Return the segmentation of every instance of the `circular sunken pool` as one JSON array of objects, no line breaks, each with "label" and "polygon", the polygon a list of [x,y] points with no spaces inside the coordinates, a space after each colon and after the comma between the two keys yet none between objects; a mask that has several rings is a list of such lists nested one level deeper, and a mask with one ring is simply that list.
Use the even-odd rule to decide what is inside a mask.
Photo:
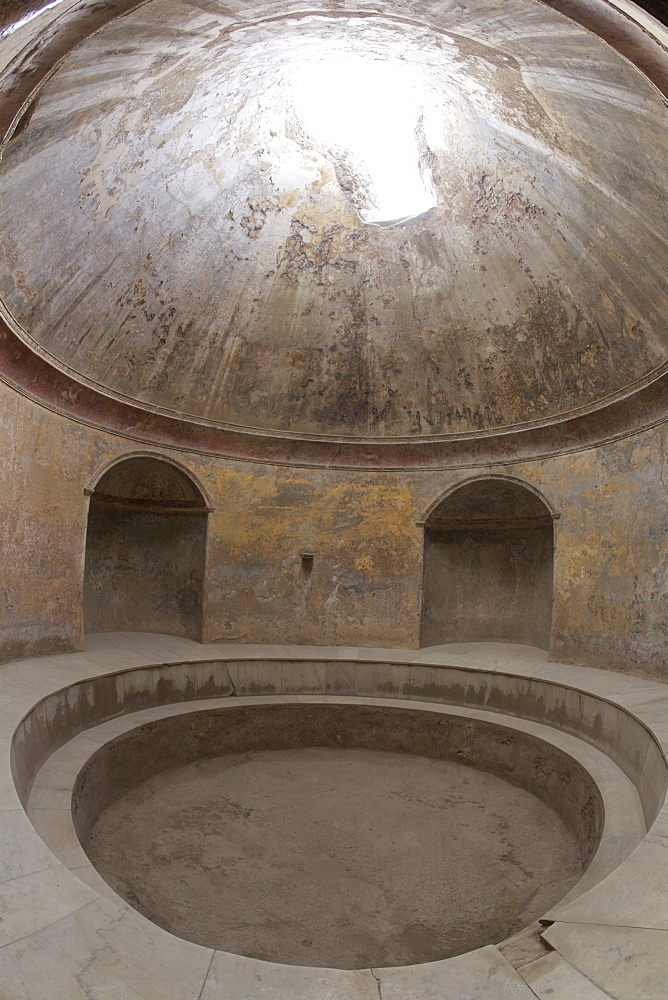
[{"label": "circular sunken pool", "polygon": [[386,967],[436,961],[505,939],[535,921],[577,882],[596,848],[603,822],[600,795],[585,769],[573,759],[537,737],[492,723],[446,713],[352,704],[280,704],[202,710],[150,722],[106,744],[86,763],[74,788],[73,815],[78,835],[93,864],[117,893],[145,916],[176,935],[208,947],[280,963],[337,968]]}]

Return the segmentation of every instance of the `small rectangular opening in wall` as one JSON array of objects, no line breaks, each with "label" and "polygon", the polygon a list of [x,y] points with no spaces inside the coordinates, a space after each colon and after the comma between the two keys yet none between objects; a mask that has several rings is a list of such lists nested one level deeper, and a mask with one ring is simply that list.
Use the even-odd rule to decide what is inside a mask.
[{"label": "small rectangular opening in wall", "polygon": [[303,572],[307,573],[311,573],[312,571],[315,557],[315,553],[303,552],[301,554],[301,563]]}]

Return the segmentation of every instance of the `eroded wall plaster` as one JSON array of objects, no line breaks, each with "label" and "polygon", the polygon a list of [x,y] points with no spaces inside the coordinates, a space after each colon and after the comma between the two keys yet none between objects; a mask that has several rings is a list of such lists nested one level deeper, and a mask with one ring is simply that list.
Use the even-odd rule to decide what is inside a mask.
[{"label": "eroded wall plaster", "polygon": [[[444,491],[475,474],[510,474],[538,488],[561,517],[555,523],[555,547],[552,655],[559,659],[664,678],[668,632],[668,518],[666,502],[666,426],[607,446],[542,461],[437,472],[375,473],[256,465],[164,450],[202,481],[214,510],[209,514],[204,637],[209,640],[417,646],[420,628],[423,528],[416,523]],[[3,387],[1,474],[6,487],[1,493],[3,545],[1,648],[3,658],[83,647],[82,590],[89,490],[112,460],[143,450],[117,437],[61,417]],[[315,553],[312,572],[304,571],[301,552]]]}]

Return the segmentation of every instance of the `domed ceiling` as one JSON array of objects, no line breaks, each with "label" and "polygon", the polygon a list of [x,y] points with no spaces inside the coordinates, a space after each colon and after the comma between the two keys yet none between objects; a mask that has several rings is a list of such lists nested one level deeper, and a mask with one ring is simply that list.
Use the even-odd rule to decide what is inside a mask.
[{"label": "domed ceiling", "polygon": [[668,362],[666,107],[662,96],[640,72],[604,42],[535,0],[383,4],[383,12],[335,5],[227,6],[207,0],[155,0],[104,27],[63,60],[24,112],[0,164],[0,295],[22,337],[61,366],[116,397],[204,422],[297,435],[378,439],[478,434],[557,420],[604,404],[661,374]]}]

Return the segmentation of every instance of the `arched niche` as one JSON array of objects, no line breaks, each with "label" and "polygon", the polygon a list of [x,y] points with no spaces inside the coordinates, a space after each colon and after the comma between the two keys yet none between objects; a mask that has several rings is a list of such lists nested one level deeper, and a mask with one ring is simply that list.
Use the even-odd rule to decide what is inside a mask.
[{"label": "arched niche", "polygon": [[168,633],[202,640],[205,550],[208,508],[200,490],[189,476],[173,464],[152,456],[134,456],[118,462],[104,474],[90,493],[84,576],[84,626],[88,632],[117,630]]},{"label": "arched niche", "polygon": [[558,516],[535,490],[517,480],[503,477],[488,477],[468,481],[452,490],[430,508],[424,521],[423,598],[421,628],[421,645],[430,645],[447,642],[492,640],[525,643],[548,648],[550,644],[553,588],[554,519]]}]

